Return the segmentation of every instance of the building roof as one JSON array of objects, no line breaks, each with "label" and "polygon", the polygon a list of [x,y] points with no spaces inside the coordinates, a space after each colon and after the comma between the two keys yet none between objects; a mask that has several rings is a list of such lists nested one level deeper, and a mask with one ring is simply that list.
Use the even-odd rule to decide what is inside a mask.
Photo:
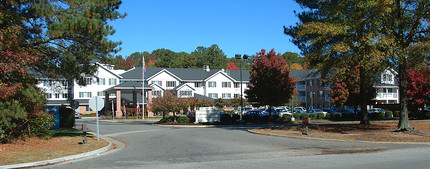
[{"label": "building roof", "polygon": [[[107,92],[105,91],[111,92],[117,90],[142,90],[142,82],[140,81],[126,81],[124,82],[119,84],[113,87],[109,88],[103,91]],[[151,86],[149,86],[146,82],[144,88],[147,89],[155,89]]]},{"label": "building roof", "polygon": [[[146,67],[145,79],[147,79],[159,72],[163,70],[165,70],[173,74],[182,80],[187,81],[201,81],[208,78],[209,77],[220,71],[222,71],[222,69],[212,69],[208,71],[203,70],[205,69],[195,68],[164,68],[152,67],[148,67],[147,69]],[[126,80],[137,80],[142,78],[142,67],[137,67],[134,69],[126,72],[120,75]],[[237,81],[240,81],[240,70],[225,70],[223,71]],[[242,77],[243,81],[249,81],[250,76],[249,74],[250,70],[242,70]]]}]

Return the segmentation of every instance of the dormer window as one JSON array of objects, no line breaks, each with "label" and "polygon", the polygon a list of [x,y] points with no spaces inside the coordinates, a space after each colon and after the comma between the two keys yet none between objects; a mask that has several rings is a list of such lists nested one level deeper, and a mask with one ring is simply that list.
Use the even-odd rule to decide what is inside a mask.
[{"label": "dormer window", "polygon": [[384,75],[383,73],[382,79],[382,83],[386,83],[393,84],[394,80],[393,79],[393,75],[391,74],[385,73]]}]

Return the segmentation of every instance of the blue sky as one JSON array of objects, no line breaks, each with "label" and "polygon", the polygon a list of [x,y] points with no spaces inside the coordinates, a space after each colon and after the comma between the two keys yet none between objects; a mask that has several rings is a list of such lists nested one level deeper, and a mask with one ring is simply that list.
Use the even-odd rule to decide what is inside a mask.
[{"label": "blue sky", "polygon": [[124,0],[119,10],[121,12],[126,12],[127,16],[123,19],[119,19],[109,23],[116,29],[116,33],[112,36],[108,38],[115,41],[122,41],[121,50],[118,54],[124,57],[136,52],[141,52],[146,51],[151,52],[156,49],[162,48],[169,49],[176,52],[185,52],[190,53],[200,46],[208,47],[216,43],[230,59],[235,54],[246,54],[253,55],[263,49],[269,50],[273,49],[280,54],[288,51],[293,52],[300,53],[300,50],[290,41],[290,37],[283,33],[283,25],[287,26],[295,24],[298,20],[293,11],[295,10],[300,11],[300,6],[292,0],[175,0]]}]

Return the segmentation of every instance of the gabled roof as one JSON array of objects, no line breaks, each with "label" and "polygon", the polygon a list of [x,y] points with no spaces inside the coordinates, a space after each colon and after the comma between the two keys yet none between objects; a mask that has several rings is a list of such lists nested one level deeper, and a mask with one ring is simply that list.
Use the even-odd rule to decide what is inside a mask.
[{"label": "gabled roof", "polygon": [[179,90],[182,88],[186,87],[186,86],[190,88],[194,91],[195,91],[195,89],[187,84],[185,83],[183,84],[182,84],[178,86],[173,89],[174,90],[178,91]]},{"label": "gabled roof", "polygon": [[[163,90],[164,90],[166,89],[162,87],[162,86],[155,83],[150,84],[149,86],[153,87],[155,86]],[[154,88],[154,89],[155,89],[156,88]]]},{"label": "gabled roof", "polygon": [[108,69],[98,62],[95,63],[99,66],[98,67],[103,69],[112,74],[118,78],[120,79],[123,78],[112,70],[110,70]]}]

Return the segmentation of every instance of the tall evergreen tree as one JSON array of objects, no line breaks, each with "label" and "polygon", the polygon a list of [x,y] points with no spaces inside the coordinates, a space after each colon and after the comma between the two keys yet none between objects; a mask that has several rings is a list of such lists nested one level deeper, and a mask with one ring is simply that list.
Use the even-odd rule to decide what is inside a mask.
[{"label": "tall evergreen tree", "polygon": [[381,31],[389,40],[384,49],[384,51],[391,55],[387,59],[387,63],[393,68],[398,71],[399,87],[400,105],[401,109],[399,122],[397,128],[398,131],[405,131],[412,130],[408,121],[407,96],[407,68],[413,68],[417,65],[421,65],[424,61],[428,67],[430,56],[430,1],[426,0],[416,0],[412,1],[408,0],[395,0],[391,1],[388,1],[389,12],[384,15],[381,27]]},{"label": "tall evergreen tree", "polygon": [[[16,87],[11,94],[4,98],[0,98],[11,101],[10,104],[0,105],[0,112],[2,112],[2,121],[9,124],[8,118],[3,118],[3,112],[22,114],[18,109],[28,113],[31,111],[21,103],[25,103],[29,98],[34,107],[41,107],[42,102],[33,96],[37,95],[34,77],[25,73],[29,70],[36,71],[45,75],[50,78],[63,78],[67,79],[69,86],[69,101],[73,100],[72,86],[74,80],[80,79],[83,74],[90,75],[96,71],[96,67],[90,61],[93,59],[98,59],[104,61],[108,58],[108,55],[118,50],[119,42],[113,42],[107,39],[108,36],[114,34],[114,29],[106,23],[126,15],[116,12],[122,2],[119,0],[100,0],[56,1],[49,0],[39,1],[28,1],[2,0],[0,3],[0,35],[1,67],[5,66],[8,67],[15,64],[19,65],[17,71],[2,70],[0,85],[0,93],[3,93],[3,89],[9,89],[14,86]],[[12,125],[7,131],[16,131],[16,125]],[[19,118],[27,118],[20,115]],[[27,95],[28,97],[19,94],[19,93]]]},{"label": "tall evergreen tree", "polygon": [[[296,0],[300,5],[308,9],[297,15],[301,21],[298,24],[285,29],[285,33],[293,37],[293,42],[301,49],[303,54],[310,63],[311,67],[318,68],[319,72],[325,77],[331,73],[331,75],[341,75],[343,72],[347,72],[346,68],[356,68],[358,65],[361,111],[361,124],[370,124],[367,111],[368,100],[365,98],[370,94],[366,93],[373,84],[373,77],[382,71],[381,63],[386,57],[386,53],[378,50],[386,44],[387,40],[380,32],[380,26],[382,22],[383,15],[387,13],[388,7],[388,1],[370,0],[366,1],[358,0],[310,1],[312,0]],[[337,78],[336,76],[331,77]]]}]

